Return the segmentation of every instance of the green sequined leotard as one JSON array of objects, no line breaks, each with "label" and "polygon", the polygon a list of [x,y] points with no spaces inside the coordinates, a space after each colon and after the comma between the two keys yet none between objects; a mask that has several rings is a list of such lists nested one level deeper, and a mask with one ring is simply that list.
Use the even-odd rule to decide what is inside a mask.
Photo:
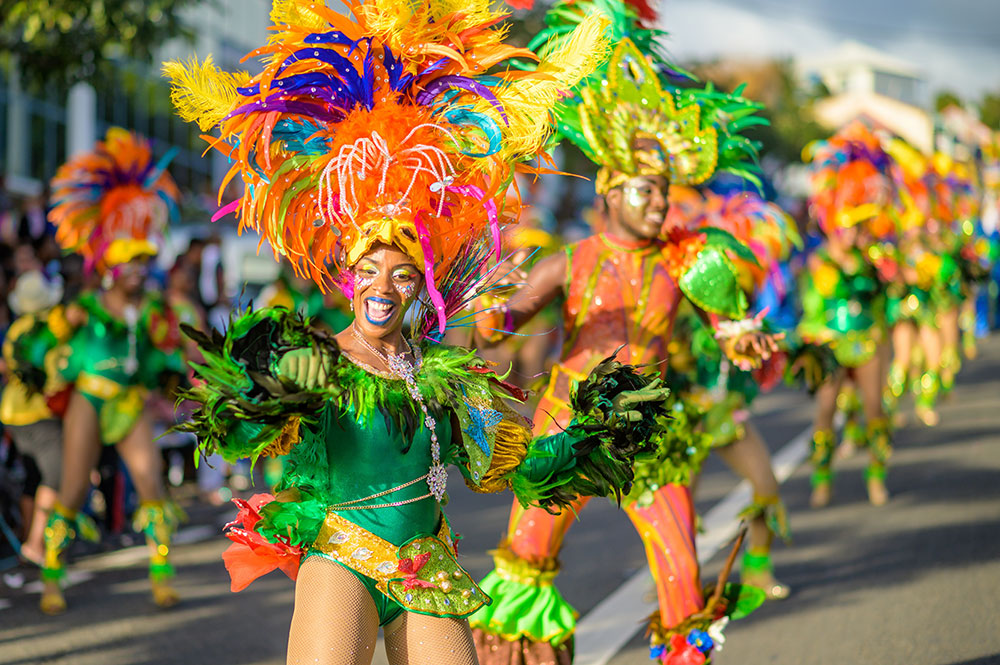
[{"label": "green sequined leotard", "polygon": [[802,285],[803,314],[798,330],[804,340],[820,344],[830,344],[839,364],[849,368],[861,366],[873,357],[884,332],[885,305],[875,270],[865,259],[861,251],[856,249],[849,250],[849,260],[843,263],[836,263],[825,248],[820,248],[816,253]]},{"label": "green sequined leotard", "polygon": [[110,315],[94,292],[81,295],[77,303],[87,313],[87,322],[72,333],[67,343],[55,352],[59,357],[55,362],[59,374],[67,381],[75,383],[76,390],[93,405],[98,415],[102,442],[107,445],[119,442],[130,432],[143,411],[147,389],[159,387],[164,372],[182,373],[182,362],[178,348],[178,332],[159,298],[147,298],[137,310],[136,319],[131,325]]}]

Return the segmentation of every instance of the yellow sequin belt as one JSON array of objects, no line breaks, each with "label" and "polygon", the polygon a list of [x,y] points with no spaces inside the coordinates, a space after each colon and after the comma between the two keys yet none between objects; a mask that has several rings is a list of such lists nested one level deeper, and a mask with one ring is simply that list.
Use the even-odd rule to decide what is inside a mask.
[{"label": "yellow sequin belt", "polygon": [[321,554],[375,581],[378,590],[408,610],[430,615],[461,618],[469,615],[491,601],[457,561],[455,547],[447,521],[443,519],[436,536],[417,536],[399,547],[352,522],[330,509],[309,551]]},{"label": "yellow sequin belt", "polygon": [[109,400],[115,398],[126,388],[117,382],[99,375],[86,373],[80,373],[77,378],[75,383],[76,387],[80,392],[105,400]]}]

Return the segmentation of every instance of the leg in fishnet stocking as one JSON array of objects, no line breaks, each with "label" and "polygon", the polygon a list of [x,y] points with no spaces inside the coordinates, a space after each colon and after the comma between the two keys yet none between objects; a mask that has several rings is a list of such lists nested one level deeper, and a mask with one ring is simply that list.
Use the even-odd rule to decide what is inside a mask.
[{"label": "leg in fishnet stocking", "polygon": [[307,559],[300,568],[295,587],[295,603],[288,644],[287,665],[369,665],[372,660],[378,632],[379,619],[374,602],[366,589],[353,573],[334,562],[315,556]]},{"label": "leg in fishnet stocking", "polygon": [[384,629],[386,654],[390,665],[478,665],[474,642],[467,620],[461,619],[434,617],[408,612],[404,612],[401,616],[386,625]]}]

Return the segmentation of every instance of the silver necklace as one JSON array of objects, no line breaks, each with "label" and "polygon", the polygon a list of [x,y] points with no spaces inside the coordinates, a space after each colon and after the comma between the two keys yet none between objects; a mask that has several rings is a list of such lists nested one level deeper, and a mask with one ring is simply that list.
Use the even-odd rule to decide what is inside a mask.
[{"label": "silver necklace", "polygon": [[[412,399],[419,405],[424,417],[424,423],[430,432],[432,463],[426,478],[429,489],[439,503],[443,500],[447,484],[447,468],[441,464],[440,445],[436,432],[436,421],[429,411],[416,383],[414,364],[409,361],[403,353],[386,353],[374,347],[352,324],[352,335],[369,351],[384,362],[393,376],[403,380]],[[410,353],[417,359],[417,353],[413,346],[404,339]]]}]

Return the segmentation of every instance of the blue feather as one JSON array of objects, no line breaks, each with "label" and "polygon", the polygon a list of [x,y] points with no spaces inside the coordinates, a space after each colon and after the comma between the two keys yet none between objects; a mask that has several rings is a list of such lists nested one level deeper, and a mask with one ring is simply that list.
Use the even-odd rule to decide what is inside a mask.
[{"label": "blue feather", "polygon": [[180,152],[178,146],[172,146],[147,174],[142,186],[148,189],[160,176],[167,168],[176,155]]},{"label": "blue feather", "polygon": [[452,124],[478,127],[483,133],[489,142],[489,147],[485,153],[476,153],[463,150],[463,154],[476,158],[480,158],[495,154],[502,148],[502,134],[495,121],[485,114],[472,111],[467,108],[450,109],[442,115]]},{"label": "blue feather", "polygon": [[367,109],[371,110],[374,104],[374,78],[373,53],[373,49],[369,48],[366,54],[363,65],[363,73],[360,82],[360,86],[362,94],[361,98]]}]

